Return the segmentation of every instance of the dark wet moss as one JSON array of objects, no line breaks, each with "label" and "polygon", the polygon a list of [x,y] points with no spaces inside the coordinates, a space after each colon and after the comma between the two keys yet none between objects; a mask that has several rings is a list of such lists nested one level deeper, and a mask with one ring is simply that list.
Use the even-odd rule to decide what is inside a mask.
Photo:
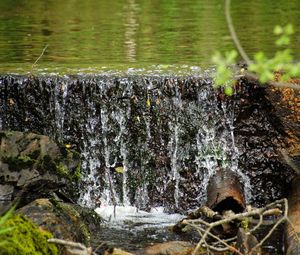
[{"label": "dark wet moss", "polygon": [[9,169],[13,171],[19,171],[25,168],[29,168],[33,166],[34,165],[36,161],[30,157],[28,156],[19,156],[15,157],[11,156],[4,156],[2,159],[3,162],[8,164],[9,165]]}]

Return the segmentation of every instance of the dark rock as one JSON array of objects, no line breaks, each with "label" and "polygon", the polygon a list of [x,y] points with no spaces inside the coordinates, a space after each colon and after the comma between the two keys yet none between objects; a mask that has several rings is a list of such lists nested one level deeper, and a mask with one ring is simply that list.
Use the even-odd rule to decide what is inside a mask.
[{"label": "dark rock", "polygon": [[[285,148],[289,157],[294,161],[296,166],[300,169],[300,91],[295,89],[287,88],[279,88],[269,87],[266,92],[267,96],[273,107],[273,111],[272,114],[277,116],[282,126],[282,129],[285,134],[285,140],[286,144]],[[299,84],[299,78],[295,81]]]},{"label": "dark rock", "polygon": [[60,147],[46,136],[39,135],[31,133],[26,133],[10,131],[2,131],[0,134],[0,199],[3,202],[9,202],[13,200],[19,200],[20,205],[30,202],[37,198],[48,197],[51,191],[60,191],[67,194],[68,197],[76,199],[76,181],[78,181],[80,170],[80,155],[63,147]]},{"label": "dark rock", "polygon": [[255,206],[260,207],[275,200],[286,196],[288,184],[293,177],[294,173],[281,159],[280,150],[286,146],[286,134],[284,130],[284,126],[280,118],[276,113],[274,105],[269,99],[268,92],[265,87],[254,81],[241,80],[240,92],[233,98],[236,102],[235,109],[234,131],[236,144],[239,150],[239,167],[246,173],[250,180],[251,187],[256,187],[252,190],[251,203]]}]

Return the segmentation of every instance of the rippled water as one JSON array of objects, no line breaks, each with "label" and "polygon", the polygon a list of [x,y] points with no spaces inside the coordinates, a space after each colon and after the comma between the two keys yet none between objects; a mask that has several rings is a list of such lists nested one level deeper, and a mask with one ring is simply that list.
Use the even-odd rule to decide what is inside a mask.
[{"label": "rippled water", "polygon": [[[56,0],[42,1],[0,0],[0,72],[16,71],[15,72],[29,71],[32,65],[41,53],[44,47],[48,45],[44,55],[38,63],[37,69],[68,72],[82,70],[95,72],[103,69],[146,68],[159,64],[180,66],[184,65],[205,67],[209,66],[212,53],[217,50],[225,50],[233,47],[231,39],[226,26],[223,1],[217,0],[206,1],[200,0],[149,1],[145,0],[116,0],[112,1],[98,0],[75,1],[71,0],[60,1]],[[289,22],[295,25],[296,31],[300,24],[300,1],[296,0],[286,1],[282,0],[274,1],[267,0],[239,1],[232,1],[232,15],[238,35],[247,52],[251,55],[260,48],[270,54],[275,50],[272,31],[275,24],[285,24]],[[299,56],[300,50],[300,30],[294,35],[292,47]]]}]

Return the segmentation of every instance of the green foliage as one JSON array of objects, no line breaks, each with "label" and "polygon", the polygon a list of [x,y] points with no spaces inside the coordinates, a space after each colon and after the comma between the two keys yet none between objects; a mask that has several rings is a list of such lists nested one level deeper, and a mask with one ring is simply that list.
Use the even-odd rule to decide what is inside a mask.
[{"label": "green foliage", "polygon": [[[263,84],[267,82],[275,79],[275,73],[278,72],[282,73],[282,75],[278,76],[279,80],[284,82],[293,77],[296,77],[300,75],[300,63],[294,63],[293,53],[291,49],[287,48],[278,50],[272,58],[268,58],[265,53],[261,51],[256,53],[254,56],[254,61],[249,64],[248,69],[251,72],[255,73],[258,77],[259,81]],[[234,90],[233,89],[234,73],[232,67],[234,63],[237,56],[237,52],[233,50],[234,51],[226,52],[224,57],[219,51],[213,56],[212,61],[216,66],[215,87],[224,87],[224,91],[226,95],[232,95]],[[291,36],[294,32],[293,26],[289,24],[284,27],[278,26],[274,27],[274,34],[280,37],[275,41],[276,46],[281,47],[285,47],[289,45]]]},{"label": "green foliage", "polygon": [[[17,215],[5,219],[2,227],[12,230],[6,232],[1,235],[3,241],[1,247],[1,254],[10,255],[17,255],[22,254],[27,255],[31,254],[38,255],[54,255],[58,254],[58,250],[56,245],[48,243],[47,240],[53,236],[50,233],[42,230],[23,215]],[[2,217],[0,221],[4,221]]]},{"label": "green foliage", "polygon": [[[238,53],[234,50],[226,52],[224,57],[220,52],[216,52],[213,56],[212,58],[212,62],[217,66],[216,70],[214,87],[219,87],[221,86],[230,87],[232,86],[227,86],[233,80],[233,76],[232,71],[229,67],[234,64],[235,64]],[[227,89],[229,93],[232,92]]]},{"label": "green foliage", "polygon": [[[5,213],[0,219],[0,237],[2,240],[2,235],[3,235],[13,230],[13,227],[5,227],[4,225],[11,217],[15,208],[16,207],[11,207],[13,208],[9,208],[11,209]],[[6,242],[4,239],[4,241],[0,241],[0,248],[7,243]]]}]

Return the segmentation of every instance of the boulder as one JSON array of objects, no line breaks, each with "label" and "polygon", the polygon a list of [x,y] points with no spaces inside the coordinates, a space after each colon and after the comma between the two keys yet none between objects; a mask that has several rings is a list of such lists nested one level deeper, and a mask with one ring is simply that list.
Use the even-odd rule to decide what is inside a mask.
[{"label": "boulder", "polygon": [[[17,210],[16,213],[19,214],[24,215],[31,220],[40,227],[45,230],[53,234],[54,238],[62,239],[68,241],[78,242],[88,246],[90,245],[90,230],[88,225],[92,224],[91,223],[91,218],[85,222],[86,217],[83,211],[85,209],[78,210],[79,207],[69,203],[60,202],[54,199],[37,199],[29,204]],[[99,215],[97,218],[94,218],[94,225],[97,225],[98,229],[101,222]]]},{"label": "boulder", "polygon": [[80,177],[80,154],[57,144],[47,136],[30,133],[11,131],[0,131],[0,199],[2,202],[8,202],[19,199],[20,205],[28,203],[37,198],[46,197],[53,191],[57,191],[63,193],[67,198],[76,199],[77,195],[76,184]]},{"label": "boulder", "polygon": [[52,237],[52,234],[40,228],[26,217],[22,215],[15,215],[8,218],[1,225],[1,230],[0,254],[10,255],[21,254],[42,254],[55,255],[60,254],[56,245],[48,243],[47,240]]}]

